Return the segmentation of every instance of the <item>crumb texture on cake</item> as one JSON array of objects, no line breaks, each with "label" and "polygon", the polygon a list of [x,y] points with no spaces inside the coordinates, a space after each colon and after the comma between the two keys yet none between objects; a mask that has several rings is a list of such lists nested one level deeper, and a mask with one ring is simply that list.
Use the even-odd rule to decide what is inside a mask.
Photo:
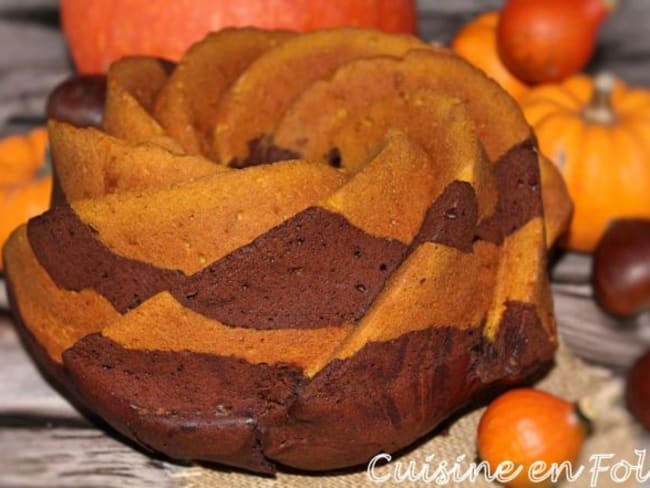
[{"label": "crumb texture on cake", "polygon": [[178,64],[147,57],[124,58],[110,67],[103,129],[79,128],[55,121],[48,123],[56,181],[52,209],[16,230],[4,249],[8,287],[19,332],[35,358],[75,400],[133,441],[175,459],[207,461],[272,474],[278,465],[307,470],[336,469],[365,463],[377,452],[397,452],[428,433],[461,408],[493,390],[525,381],[551,363],[558,338],[546,268],[547,248],[565,228],[572,207],[558,172],[538,151],[535,139],[515,102],[492,80],[447,50],[430,47],[418,39],[359,29],[332,29],[303,34],[242,28],[213,33],[192,47]]}]

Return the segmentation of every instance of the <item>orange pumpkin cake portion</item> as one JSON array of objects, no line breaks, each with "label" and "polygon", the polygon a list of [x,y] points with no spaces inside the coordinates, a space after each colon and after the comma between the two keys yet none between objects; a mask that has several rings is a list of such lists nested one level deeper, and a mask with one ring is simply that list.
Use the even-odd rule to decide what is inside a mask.
[{"label": "orange pumpkin cake portion", "polygon": [[[412,92],[406,92],[399,96],[381,98],[350,114],[340,128],[324,146],[331,147],[326,158],[320,158],[325,163],[331,163],[332,152],[336,154],[337,165],[353,173],[364,167],[364,159],[374,152],[387,131],[399,129],[431,155],[435,155],[432,172],[438,183],[437,195],[445,188],[443,183],[458,178],[471,182],[477,190],[479,205],[479,218],[485,218],[493,213],[497,198],[496,185],[491,171],[473,119],[459,99],[445,96],[428,89],[419,89]],[[309,154],[310,159],[317,159],[316,154]],[[320,132],[316,137],[325,135]]]},{"label": "orange pumpkin cake portion", "polygon": [[[169,292],[161,292],[133,311],[120,317],[109,326],[102,329],[102,335],[126,348],[136,350],[153,350],[177,352],[184,350],[198,353],[223,355],[241,358],[252,364],[271,363],[287,363],[306,369],[327,360],[343,339],[353,328],[353,324],[336,325],[311,329],[284,328],[260,330],[243,327],[229,326],[183,306]],[[150,329],[152,323],[160,324],[154,330]]]},{"label": "orange pumpkin cake portion", "polygon": [[526,381],[552,363],[557,337],[546,267],[547,244],[565,229],[570,203],[556,171],[539,155],[534,138],[516,103],[482,73],[446,50],[431,48],[416,38],[355,29],[337,29],[301,34],[228,28],[193,46],[170,76],[158,59],[128,58],[111,68],[104,131],[51,122],[49,129],[60,195],[50,210],[16,231],[4,249],[8,286],[18,329],[36,359],[72,397],[135,442],[175,459],[205,461],[271,474],[280,466],[319,471],[366,464],[377,452],[398,452],[433,430],[454,413],[493,390]]},{"label": "orange pumpkin cake portion", "polygon": [[182,147],[174,140],[168,137],[158,122],[140,104],[137,99],[118,83],[114,81],[108,82],[106,103],[104,112],[103,129],[109,134],[127,141],[136,143],[153,142],[171,151],[178,153],[183,153]]},{"label": "orange pumpkin cake portion", "polygon": [[114,137],[93,128],[77,128],[67,124],[51,120],[49,124],[50,149],[57,173],[57,182],[68,201],[100,197],[108,194],[170,186],[174,184],[226,171],[224,167],[201,157],[178,155],[152,142],[142,143],[135,143]]},{"label": "orange pumpkin cake portion", "polygon": [[153,106],[174,65],[166,61],[150,57],[140,56],[123,58],[112,65],[107,74],[107,89],[103,120],[103,130],[112,135],[135,143],[152,142],[178,154],[183,152],[182,145],[167,135],[162,127],[152,114]]},{"label": "orange pumpkin cake portion", "polygon": [[[363,165],[366,155],[374,151],[388,130],[400,128],[429,154],[435,153],[438,158],[448,158],[438,164],[438,171],[445,171],[450,166],[465,164],[477,156],[478,142],[475,124],[459,99],[441,95],[434,91],[425,88],[368,101],[357,110],[351,111],[346,110],[340,114],[341,126],[337,130],[318,133],[311,136],[306,153],[307,158],[319,160],[325,163],[331,163],[332,153],[336,153],[336,164],[351,172],[356,172]],[[449,133],[461,130],[474,133],[477,140],[475,147],[464,144],[455,144],[447,141]],[[459,151],[471,151],[467,154],[463,154]]]},{"label": "orange pumpkin cake portion", "polygon": [[160,91],[166,83],[170,74],[175,69],[175,63],[157,58],[142,56],[129,56],[121,59],[112,64],[107,73],[107,84],[112,87],[119,86],[137,100],[141,107],[149,113],[152,113],[153,105],[158,96]]},{"label": "orange pumpkin cake portion", "polygon": [[[418,232],[427,209],[445,181],[437,177],[434,164],[429,155],[420,147],[411,141],[402,132],[389,133],[383,145],[372,159],[358,172],[351,177],[342,188],[327,198],[321,205],[328,210],[341,214],[352,224],[371,235],[396,240],[408,245]],[[403,197],[406,193],[410,194],[407,202]]]},{"label": "orange pumpkin cake portion", "polygon": [[225,29],[209,35],[203,40],[193,45],[183,57],[164,86],[156,101],[153,112],[156,118],[170,135],[190,154],[214,155],[212,139],[221,98],[231,83],[246,69],[249,64],[265,52],[295,35],[287,31],[268,31],[251,28]]},{"label": "orange pumpkin cake portion", "polygon": [[421,40],[405,35],[388,35],[378,31],[357,29],[331,29],[308,33],[292,38],[266,53],[251,64],[244,74],[237,80],[224,96],[220,106],[215,128],[215,151],[221,161],[239,167],[249,165],[271,153],[274,159],[286,159],[290,153],[278,151],[268,139],[280,117],[298,95],[313,82],[328,75],[339,66],[353,59],[381,55],[403,55],[409,50],[424,46]]},{"label": "orange pumpkin cake portion", "polygon": [[[331,135],[349,115],[373,101],[385,97],[401,96],[406,92],[424,88],[461,100],[475,120],[482,141],[490,159],[494,161],[514,145],[530,137],[530,129],[516,103],[493,81],[464,61],[450,52],[431,49],[419,49],[409,53],[402,59],[388,57],[363,59],[348,63],[339,69],[329,78],[315,83],[306,89],[287,110],[274,132],[274,143],[280,147],[301,154],[319,157],[327,153],[328,147],[311,147],[325,141],[324,134]],[[478,88],[486,95],[478,97],[471,95]],[[507,123],[511,130],[505,131],[500,129]]]}]

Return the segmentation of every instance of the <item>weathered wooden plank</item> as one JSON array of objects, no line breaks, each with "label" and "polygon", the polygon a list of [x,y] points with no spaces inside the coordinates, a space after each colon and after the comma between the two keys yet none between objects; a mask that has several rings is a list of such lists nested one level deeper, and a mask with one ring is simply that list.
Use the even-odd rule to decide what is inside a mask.
[{"label": "weathered wooden plank", "polygon": [[68,63],[68,56],[62,33],[56,27],[46,26],[36,23],[7,20],[0,17],[0,45],[12,47],[0,50],[0,70],[32,66],[55,67],[65,67]]},{"label": "weathered wooden plank", "polygon": [[168,474],[164,464],[97,430],[57,427],[32,429],[20,428],[0,428],[0,487],[49,488],[59,486],[93,488],[115,487],[134,488],[149,487],[171,488],[178,485]]},{"label": "weathered wooden plank", "polygon": [[559,254],[551,264],[550,272],[552,280],[556,284],[560,283],[579,284],[587,284],[591,281],[592,255],[557,251]]},{"label": "weathered wooden plank", "polygon": [[17,414],[37,417],[41,415],[59,418],[77,418],[80,416],[73,407],[53,390],[42,378],[20,344],[7,316],[2,315],[0,321],[0,415]]},{"label": "weathered wooden plank", "polygon": [[58,2],[57,0],[2,0],[0,3],[0,13],[5,14],[8,12],[25,11],[33,11],[52,10],[57,8]]},{"label": "weathered wooden plank", "polygon": [[6,289],[4,281],[0,277],[0,311],[4,310],[8,308],[8,302]]},{"label": "weathered wooden plank", "polygon": [[498,9],[503,4],[503,0],[418,0],[416,3],[418,9],[419,33],[424,39],[439,42],[446,44],[452,39],[454,35],[461,26],[480,12],[490,10]]},{"label": "weathered wooden plank", "polygon": [[555,291],[554,296],[555,310],[561,337],[570,349],[580,357],[589,361],[623,370],[628,368],[637,357],[650,346],[648,335],[649,325],[642,320],[632,320],[626,323],[609,317],[603,313],[590,297],[581,297]]},{"label": "weathered wooden plank", "polygon": [[0,49],[0,128],[11,119],[16,117],[40,119],[44,118],[45,101],[49,92],[70,73],[67,51],[60,31],[35,24],[11,22],[0,20],[0,46],[13,46],[13,49]]}]

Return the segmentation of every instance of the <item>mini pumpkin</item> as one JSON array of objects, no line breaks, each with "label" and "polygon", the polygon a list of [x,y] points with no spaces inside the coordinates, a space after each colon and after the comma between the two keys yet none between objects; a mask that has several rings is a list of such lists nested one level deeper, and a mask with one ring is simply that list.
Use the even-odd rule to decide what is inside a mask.
[{"label": "mini pumpkin", "polygon": [[[25,135],[11,135],[0,141],[0,216],[0,248],[14,229],[32,217],[42,213],[48,208],[52,182],[49,165],[46,161],[47,133],[44,128],[38,128]],[[3,259],[0,253],[0,270],[3,270]]]},{"label": "mini pumpkin", "polygon": [[601,25],[616,7],[619,0],[508,0],[502,9],[497,33],[498,51],[500,58],[509,71],[529,83],[557,82],[579,72],[590,60],[595,50],[598,31]]},{"label": "mini pumpkin", "polygon": [[[505,486],[509,488],[528,488],[532,486],[551,487],[550,481],[538,483],[530,477],[532,467],[537,463],[543,462],[548,466],[567,462],[575,466],[589,429],[588,421],[575,404],[540,390],[524,388],[509,391],[492,402],[482,416],[478,429],[477,440],[479,457],[490,465],[492,471],[506,461],[513,462],[520,473]],[[548,470],[542,470],[536,476],[543,476]]]},{"label": "mini pumpkin", "polygon": [[511,73],[504,65],[499,56],[497,46],[497,29],[499,21],[499,11],[491,11],[480,15],[461,28],[452,41],[451,47],[455,52],[480,69],[500,84],[513,98],[518,99],[525,94],[529,87]]},{"label": "mini pumpkin", "polygon": [[543,85],[531,90],[520,102],[528,121],[535,129],[542,152],[553,160],[562,172],[575,206],[573,219],[564,245],[572,250],[592,252],[612,219],[627,217],[650,218],[650,91],[642,89],[630,89],[621,81],[608,74],[600,74],[595,79],[584,75],[573,76],[560,84]]}]

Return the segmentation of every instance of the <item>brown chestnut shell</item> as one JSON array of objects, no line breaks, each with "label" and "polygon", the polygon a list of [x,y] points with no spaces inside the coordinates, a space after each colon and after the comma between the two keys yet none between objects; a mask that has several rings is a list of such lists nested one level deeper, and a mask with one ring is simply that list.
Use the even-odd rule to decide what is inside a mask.
[{"label": "brown chestnut shell", "polygon": [[627,379],[626,401],[629,411],[636,417],[646,430],[650,430],[650,349],[636,363],[630,372]]},{"label": "brown chestnut shell", "polygon": [[593,275],[594,294],[597,300],[604,310],[610,314],[623,317],[637,314],[650,307],[650,221],[638,219],[615,220],[610,226],[601,240],[594,254]]}]

